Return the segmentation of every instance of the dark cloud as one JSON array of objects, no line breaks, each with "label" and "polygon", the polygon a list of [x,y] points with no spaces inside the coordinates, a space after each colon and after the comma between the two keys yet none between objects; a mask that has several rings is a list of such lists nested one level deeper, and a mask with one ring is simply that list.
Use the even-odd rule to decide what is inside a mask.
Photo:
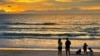
[{"label": "dark cloud", "polygon": [[6,0],[0,0],[0,2],[6,2]]}]

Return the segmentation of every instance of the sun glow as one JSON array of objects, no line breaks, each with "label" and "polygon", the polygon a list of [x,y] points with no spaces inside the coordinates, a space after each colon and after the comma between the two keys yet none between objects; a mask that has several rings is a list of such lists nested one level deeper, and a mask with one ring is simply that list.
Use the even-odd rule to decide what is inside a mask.
[{"label": "sun glow", "polygon": [[[55,10],[53,11],[58,10],[63,10],[61,11],[66,10],[71,10],[69,9],[74,8],[74,6],[68,5],[69,3],[73,3],[73,5],[75,1],[73,0],[4,0],[7,2],[4,4],[0,4],[0,8],[1,12],[2,10],[6,12],[7,13],[11,13],[11,12],[15,13],[18,12],[16,13],[20,12],[18,13],[22,12],[26,12],[30,11],[28,12],[33,11],[50,11],[51,9],[51,11]],[[100,6],[98,5],[99,6],[93,5],[89,6],[91,5],[85,6],[80,6],[76,5],[75,7],[78,8],[80,9],[78,10],[100,10]]]},{"label": "sun glow", "polygon": [[6,9],[7,10],[3,10],[7,13],[17,13],[25,11],[23,10],[18,10]]},{"label": "sun glow", "polygon": [[16,13],[22,12],[26,11],[22,8],[4,8],[3,10],[7,13]]}]

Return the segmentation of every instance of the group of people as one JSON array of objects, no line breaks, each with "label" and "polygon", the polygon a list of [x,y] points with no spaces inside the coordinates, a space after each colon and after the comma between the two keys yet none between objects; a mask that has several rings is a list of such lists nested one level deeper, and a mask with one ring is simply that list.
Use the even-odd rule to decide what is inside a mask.
[{"label": "group of people", "polygon": [[[71,43],[68,38],[66,38],[65,47],[66,45],[65,49],[66,51],[66,55],[69,55],[70,56],[70,47]],[[62,56],[62,42],[60,37],[58,40],[58,56]]]},{"label": "group of people", "polygon": [[[93,56],[93,52],[92,48],[88,48],[88,45],[85,43],[84,42],[83,48],[84,54],[88,54],[89,53],[89,56]],[[70,48],[71,42],[67,37],[66,39],[65,46],[66,56],[70,56]],[[62,56],[62,42],[60,37],[58,40],[58,56]],[[81,54],[81,50],[80,48],[77,52],[76,50],[76,54],[78,55]],[[89,51],[89,52],[87,52],[87,48]]]}]

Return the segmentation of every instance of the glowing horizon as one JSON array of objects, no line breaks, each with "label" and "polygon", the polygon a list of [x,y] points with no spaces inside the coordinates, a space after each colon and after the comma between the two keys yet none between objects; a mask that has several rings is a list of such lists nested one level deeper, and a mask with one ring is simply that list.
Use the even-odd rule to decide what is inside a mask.
[{"label": "glowing horizon", "polygon": [[99,0],[0,0],[0,8],[1,12],[2,10],[8,13],[10,12],[13,13],[18,13],[27,11],[31,10],[36,11],[42,11],[57,10],[66,10],[74,8],[79,8],[81,10],[100,10],[100,7]]}]

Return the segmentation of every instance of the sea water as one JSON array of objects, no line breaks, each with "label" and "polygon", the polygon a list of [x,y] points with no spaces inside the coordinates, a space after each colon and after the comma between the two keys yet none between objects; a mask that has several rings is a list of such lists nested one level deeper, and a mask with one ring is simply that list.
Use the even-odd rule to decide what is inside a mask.
[{"label": "sea water", "polygon": [[94,49],[98,49],[99,51],[100,47],[100,43],[99,45],[100,41],[100,15],[98,14],[0,14],[0,48],[24,48],[29,49],[27,48],[36,49],[49,49],[47,50],[53,49],[57,49],[58,44],[57,41],[58,43],[58,38],[62,38],[63,46],[64,49],[65,47],[65,38],[69,38],[70,39],[72,44],[71,45],[71,49],[77,49],[82,48],[83,44],[86,43],[88,44],[88,46],[93,48]]}]

